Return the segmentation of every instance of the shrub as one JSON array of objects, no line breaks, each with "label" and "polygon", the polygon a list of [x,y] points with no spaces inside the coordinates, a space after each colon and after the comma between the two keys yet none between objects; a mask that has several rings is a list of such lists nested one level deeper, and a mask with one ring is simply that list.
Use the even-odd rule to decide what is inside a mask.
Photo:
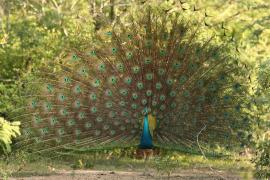
[{"label": "shrub", "polygon": [[12,142],[12,138],[15,138],[20,135],[20,131],[19,128],[20,122],[9,122],[4,119],[5,118],[0,117],[0,152],[6,154],[10,152],[11,152],[11,146],[10,146]]},{"label": "shrub", "polygon": [[264,140],[266,141],[261,142],[258,148],[257,149],[256,153],[257,153],[255,158],[254,159],[256,170],[255,176],[258,178],[270,178],[270,141],[268,140]]}]

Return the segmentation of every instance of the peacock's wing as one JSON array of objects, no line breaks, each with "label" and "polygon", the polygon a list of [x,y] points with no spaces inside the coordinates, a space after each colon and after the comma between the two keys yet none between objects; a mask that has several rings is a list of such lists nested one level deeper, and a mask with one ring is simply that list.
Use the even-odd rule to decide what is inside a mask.
[{"label": "peacock's wing", "polygon": [[229,42],[222,43],[221,39],[214,35],[210,35],[202,20],[195,21],[190,16],[188,19],[173,11],[170,15],[156,7],[149,11],[143,10],[136,15],[125,17],[130,23],[124,25],[120,22],[114,25],[111,30],[97,34],[94,45],[84,50],[73,50],[65,55],[56,63],[41,70],[38,81],[32,83],[32,91],[26,109],[27,113],[22,115],[28,119],[24,122],[24,134],[27,138],[20,143],[37,146],[41,151],[60,148],[65,146],[90,148],[99,147],[134,145],[138,145],[142,130],[142,122],[144,115],[144,110],[147,106],[148,111],[157,121],[157,126],[153,133],[153,138],[155,145],[166,147],[170,145],[192,146],[196,140],[198,133],[205,127],[200,137],[201,141],[209,143],[225,143],[237,140],[234,132],[239,128],[243,118],[240,112],[244,106],[244,96],[246,89],[242,83],[245,79],[245,69],[238,60]]}]

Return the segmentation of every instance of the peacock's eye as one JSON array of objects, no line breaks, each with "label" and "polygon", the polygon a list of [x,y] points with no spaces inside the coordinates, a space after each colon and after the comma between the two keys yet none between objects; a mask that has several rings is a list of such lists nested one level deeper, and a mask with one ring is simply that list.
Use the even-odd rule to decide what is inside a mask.
[{"label": "peacock's eye", "polygon": [[83,112],[79,112],[79,116],[78,114],[79,119],[81,119],[85,118],[85,113]]},{"label": "peacock's eye", "polygon": [[85,128],[89,129],[90,127],[91,129],[92,125],[90,122],[86,122],[88,123],[85,123]]},{"label": "peacock's eye", "polygon": [[130,34],[126,35],[128,36],[128,39],[132,39],[132,35]]},{"label": "peacock's eye", "polygon": [[119,70],[123,70],[123,64],[122,63],[118,63],[117,66],[118,71]]},{"label": "peacock's eye", "polygon": [[151,96],[152,95],[152,91],[151,90],[147,90],[146,93],[147,96]]},{"label": "peacock's eye", "polygon": [[197,83],[198,88],[199,87],[202,87],[204,84],[203,80],[199,80]]},{"label": "peacock's eye", "polygon": [[77,60],[78,58],[79,57],[75,54],[72,55],[72,60]]},{"label": "peacock's eye", "polygon": [[75,94],[76,92],[77,94],[81,92],[81,87],[78,85],[76,85],[74,89],[75,90]]},{"label": "peacock's eye", "polygon": [[142,89],[143,87],[143,83],[142,82],[138,82],[137,85],[138,89]]},{"label": "peacock's eye", "polygon": [[32,108],[35,108],[37,104],[36,100],[32,100],[31,104]]},{"label": "peacock's eye", "polygon": [[176,96],[176,92],[175,91],[171,91],[170,94],[171,97],[175,97]]},{"label": "peacock's eye", "polygon": [[159,82],[157,83],[156,84],[156,89],[160,90],[162,88],[162,84]]},{"label": "peacock's eye", "polygon": [[47,84],[47,89],[49,93],[50,91],[50,94],[53,90],[53,86],[51,84]]},{"label": "peacock's eye", "polygon": [[144,63],[148,65],[148,63],[149,65],[152,61],[150,57],[146,57],[148,58],[145,58]]},{"label": "peacock's eye", "polygon": [[181,63],[177,62],[173,63],[173,68],[175,69],[179,69],[181,67]]},{"label": "peacock's eye", "polygon": [[107,95],[108,96],[112,96],[112,91],[108,89],[105,91],[106,96]]},{"label": "peacock's eye", "polygon": [[112,32],[110,31],[109,31],[105,33],[107,34],[105,35],[112,36]]},{"label": "peacock's eye", "polygon": [[94,50],[93,49],[90,53],[91,56],[96,56],[96,51]]},{"label": "peacock's eye", "polygon": [[125,80],[126,85],[127,84],[131,84],[132,80],[132,78],[130,77],[126,77]]},{"label": "peacock's eye", "polygon": [[98,122],[102,122],[104,120],[100,117],[97,117],[96,120]]},{"label": "peacock's eye", "polygon": [[70,119],[69,121],[68,119],[68,125],[71,126],[75,125],[75,120],[74,119]]},{"label": "peacock's eye", "polygon": [[105,66],[106,67],[104,63],[102,63],[98,65],[98,70],[102,72],[106,71],[105,70]]},{"label": "peacock's eye", "polygon": [[211,84],[209,87],[210,92],[211,91],[215,91],[217,88],[215,84]]},{"label": "peacock's eye", "polygon": [[65,83],[69,83],[70,82],[70,78],[66,77],[64,79]]},{"label": "peacock's eye", "polygon": [[230,115],[228,112],[224,112],[224,114],[223,114],[225,119],[228,119]]},{"label": "peacock's eye", "polygon": [[186,89],[183,93],[184,98],[185,97],[189,97],[190,95],[189,91],[187,90]]},{"label": "peacock's eye", "polygon": [[241,106],[239,104],[235,106],[235,111],[239,112],[241,110]]},{"label": "peacock's eye", "polygon": [[98,87],[100,84],[100,80],[99,79],[95,79],[92,83],[93,87]]},{"label": "peacock's eye", "polygon": [[109,113],[109,117],[113,118],[114,116],[115,118],[116,113],[114,111],[110,111]]},{"label": "peacock's eye", "polygon": [[149,48],[152,46],[152,41],[150,40],[146,40],[145,42],[145,46]]},{"label": "peacock's eye", "polygon": [[105,130],[107,130],[111,127],[110,126],[106,124],[106,125],[103,126],[104,131]]},{"label": "peacock's eye", "polygon": [[189,65],[189,69],[192,70],[196,70],[198,66],[198,65],[194,63],[190,63]]},{"label": "peacock's eye", "polygon": [[123,101],[121,101],[119,102],[120,106],[125,106],[126,103]]},{"label": "peacock's eye", "polygon": [[165,74],[165,70],[161,68],[159,69],[158,70],[158,74],[161,76]]},{"label": "peacock's eye", "polygon": [[133,99],[137,99],[138,98],[138,94],[137,93],[133,93],[132,95]]},{"label": "peacock's eye", "polygon": [[166,40],[167,40],[169,36],[168,37],[168,33],[164,33],[163,35],[163,39]]},{"label": "peacock's eye", "polygon": [[208,122],[212,123],[215,122],[216,118],[214,116],[210,116],[208,119]]},{"label": "peacock's eye", "polygon": [[160,98],[161,101],[164,101],[166,99],[165,95],[161,95]]},{"label": "peacock's eye", "polygon": [[96,95],[93,93],[91,93],[90,96],[91,99],[94,100],[96,99]]},{"label": "peacock's eye", "polygon": [[241,86],[239,83],[235,83],[233,86],[234,90],[239,90]]},{"label": "peacock's eye", "polygon": [[171,108],[175,108],[176,107],[176,103],[174,101],[171,105]]},{"label": "peacock's eye", "polygon": [[160,106],[160,110],[162,111],[166,109],[166,106],[164,104]]},{"label": "peacock's eye", "polygon": [[171,79],[167,79],[167,81],[166,81],[168,85],[172,85],[173,84],[173,80]]},{"label": "peacock's eye", "polygon": [[164,50],[160,50],[160,56],[165,56],[166,55],[166,51]]},{"label": "peacock's eye", "polygon": [[140,67],[139,66],[135,66],[131,69],[134,71],[132,72],[136,74],[140,71]]},{"label": "peacock's eye", "polygon": [[179,80],[180,85],[181,84],[184,84],[187,80],[187,76],[183,75],[182,75]]},{"label": "peacock's eye", "polygon": [[113,135],[115,135],[116,131],[115,133],[115,130],[110,130],[110,134]]},{"label": "peacock's eye", "polygon": [[137,104],[134,103],[131,105],[132,109],[137,109]]},{"label": "peacock's eye", "polygon": [[112,48],[112,52],[113,54],[117,52],[117,49],[116,48]]},{"label": "peacock's eye", "polygon": [[201,95],[202,96],[198,96],[197,101],[200,102],[204,102],[206,98],[205,96]]},{"label": "peacock's eye", "polygon": [[146,76],[147,81],[148,80],[152,80],[153,76],[153,74],[151,73],[147,73]]},{"label": "peacock's eye", "polygon": [[106,108],[111,108],[112,106],[112,102],[106,102]]},{"label": "peacock's eye", "polygon": [[128,59],[131,59],[133,55],[132,52],[127,52],[127,54],[126,55]]},{"label": "peacock's eye", "polygon": [[128,92],[127,89],[120,89],[120,93],[125,96],[129,93]]},{"label": "peacock's eye", "polygon": [[142,99],[142,101],[141,101],[143,105],[146,105],[147,104],[147,100],[146,99]]}]

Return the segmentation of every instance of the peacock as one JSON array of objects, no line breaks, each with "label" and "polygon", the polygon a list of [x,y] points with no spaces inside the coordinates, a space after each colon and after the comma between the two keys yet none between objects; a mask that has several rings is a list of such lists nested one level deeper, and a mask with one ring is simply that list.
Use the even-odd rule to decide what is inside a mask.
[{"label": "peacock", "polygon": [[19,109],[23,111],[14,119],[23,119],[22,124],[23,137],[17,144],[22,147],[34,149],[35,152],[54,151],[62,148],[79,149],[92,149],[135,146],[141,149],[151,149],[155,147],[175,149],[183,147],[192,148],[199,142],[207,144],[218,144],[226,146],[239,142],[239,132],[244,128],[246,103],[245,98],[247,91],[246,83],[248,71],[246,67],[239,59],[231,38],[223,38],[214,30],[210,30],[209,25],[205,23],[205,19],[196,19],[191,14],[184,16],[183,11],[165,10],[158,6],[153,6],[146,8],[141,8],[134,14],[130,13],[120,18],[110,26],[96,32],[95,37],[86,46],[67,49],[57,58],[45,64],[35,72],[35,78],[28,82],[24,90],[26,103]]}]

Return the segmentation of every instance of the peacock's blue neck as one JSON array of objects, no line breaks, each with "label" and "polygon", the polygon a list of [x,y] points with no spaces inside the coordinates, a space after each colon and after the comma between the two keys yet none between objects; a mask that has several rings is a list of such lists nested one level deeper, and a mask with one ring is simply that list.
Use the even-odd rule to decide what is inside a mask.
[{"label": "peacock's blue neck", "polygon": [[153,148],[152,137],[150,132],[149,127],[148,115],[146,114],[144,117],[143,125],[143,129],[141,138],[139,148],[144,149],[149,149]]}]

